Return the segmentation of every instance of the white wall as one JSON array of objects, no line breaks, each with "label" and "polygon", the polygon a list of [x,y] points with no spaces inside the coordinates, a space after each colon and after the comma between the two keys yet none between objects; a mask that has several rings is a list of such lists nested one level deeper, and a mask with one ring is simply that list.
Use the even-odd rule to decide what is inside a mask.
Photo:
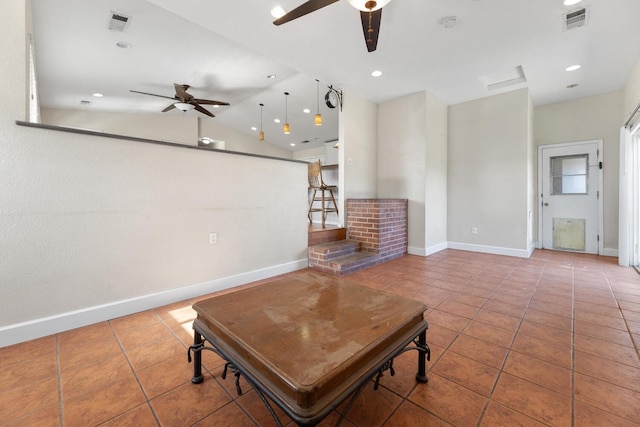
[{"label": "white wall", "polygon": [[345,200],[351,198],[373,198],[378,197],[376,182],[378,157],[377,151],[378,137],[377,125],[378,121],[378,105],[367,100],[348,90],[343,90],[343,108],[339,117],[339,188],[342,195],[339,206],[341,223],[345,225]]},{"label": "white wall", "polygon": [[240,152],[290,159],[294,158],[292,152],[269,143],[265,141],[259,141],[258,138],[221,125],[213,119],[205,118],[199,118],[199,137],[209,137],[217,140],[221,140],[225,141],[225,150]]},{"label": "white wall", "polygon": [[41,123],[50,125],[71,127],[118,135],[122,135],[183,144],[197,146],[199,138],[205,136],[217,140],[225,141],[225,150],[234,151],[289,159],[293,158],[292,152],[233,129],[221,125],[212,118],[199,117],[195,114],[184,114],[175,112],[163,113],[128,113],[91,111],[90,108],[85,110],[76,110],[41,108]]},{"label": "white wall", "polygon": [[446,243],[447,115],[447,107],[436,98],[425,92],[421,92],[379,104],[378,112],[378,196],[382,198],[405,198],[409,200],[408,209],[408,240],[409,254],[427,255]]},{"label": "white wall", "polygon": [[198,121],[196,115],[165,114],[167,115],[138,113],[101,112],[97,111],[41,108],[41,123],[56,126],[63,126],[119,135],[123,135],[196,146],[198,141]]},{"label": "white wall", "polygon": [[[0,346],[109,318],[305,267],[307,263],[307,200],[306,165],[302,163],[136,142],[18,126],[14,122],[26,118],[25,7],[23,2],[8,2],[3,9],[3,24],[0,29],[1,76],[0,127],[3,137],[0,143]],[[218,244],[209,244],[209,232],[218,232]]]},{"label": "white wall", "polygon": [[[448,201],[448,233],[449,247],[521,256],[527,256],[530,249],[527,244],[528,222],[528,177],[530,105],[528,90],[524,89],[482,99],[449,106]],[[472,234],[472,227],[477,227],[477,235]]]},{"label": "white wall", "polygon": [[604,183],[603,200],[604,214],[604,249],[606,255],[616,255],[618,246],[618,205],[619,193],[618,189],[619,175],[619,129],[624,124],[623,101],[623,92],[614,92],[605,94],[537,107],[535,111],[535,144],[539,145],[599,139],[604,141],[603,169]]},{"label": "white wall", "polygon": [[[626,122],[635,108],[640,102],[640,58],[639,58],[631,74],[624,91],[624,100],[623,109],[624,117],[623,123]],[[633,118],[632,124],[640,123],[640,111]]]}]

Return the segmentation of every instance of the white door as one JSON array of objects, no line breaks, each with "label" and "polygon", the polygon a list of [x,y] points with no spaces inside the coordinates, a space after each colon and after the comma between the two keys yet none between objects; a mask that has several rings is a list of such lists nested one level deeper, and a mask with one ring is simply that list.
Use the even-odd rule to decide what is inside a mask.
[{"label": "white door", "polygon": [[598,254],[600,246],[599,239],[600,229],[599,206],[601,194],[600,195],[601,141],[589,141],[589,142],[540,147],[541,179],[540,206],[542,248],[550,249]]}]

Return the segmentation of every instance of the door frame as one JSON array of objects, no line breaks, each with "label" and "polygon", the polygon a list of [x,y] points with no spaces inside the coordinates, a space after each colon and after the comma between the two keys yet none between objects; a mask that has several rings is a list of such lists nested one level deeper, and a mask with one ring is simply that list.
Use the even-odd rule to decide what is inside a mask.
[{"label": "door frame", "polygon": [[[535,248],[542,249],[543,237],[543,211],[541,207],[543,171],[543,150],[555,148],[572,147],[583,145],[597,144],[597,161],[604,165],[603,139],[595,139],[593,140],[587,140],[563,143],[553,144],[538,145],[538,184],[536,194],[536,209],[538,217],[538,240]],[[603,168],[597,168],[597,189],[598,193],[597,202],[598,219],[597,223],[598,243],[598,255],[604,255],[604,235],[603,230],[604,226],[603,209],[604,192],[603,179]]]}]

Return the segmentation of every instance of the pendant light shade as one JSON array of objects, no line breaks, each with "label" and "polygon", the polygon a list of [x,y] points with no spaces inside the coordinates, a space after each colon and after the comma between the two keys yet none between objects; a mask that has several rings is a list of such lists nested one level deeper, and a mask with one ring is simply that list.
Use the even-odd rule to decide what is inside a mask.
[{"label": "pendant light shade", "polygon": [[288,98],[289,94],[288,92],[284,92],[285,98],[285,123],[283,126],[283,130],[284,134],[290,134],[290,126],[288,122]]},{"label": "pendant light shade", "polygon": [[355,8],[361,11],[368,12],[372,12],[380,9],[390,2],[392,0],[379,0],[375,1],[371,0],[347,0],[350,5]]},{"label": "pendant light shade", "polygon": [[319,81],[320,80],[316,79],[317,85],[317,112],[315,116],[315,125],[317,126],[321,126],[322,124],[322,116],[319,111]]},{"label": "pendant light shade", "polygon": [[260,124],[259,141],[264,141],[263,122],[263,110],[264,104],[260,103]]}]

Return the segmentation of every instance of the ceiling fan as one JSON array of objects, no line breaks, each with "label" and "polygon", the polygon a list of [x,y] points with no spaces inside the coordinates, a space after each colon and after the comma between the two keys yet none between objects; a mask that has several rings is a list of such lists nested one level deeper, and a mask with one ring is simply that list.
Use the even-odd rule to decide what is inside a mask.
[{"label": "ceiling fan", "polygon": [[[380,28],[382,8],[392,0],[347,0],[348,3],[360,11],[363,30],[368,52],[376,51]],[[340,0],[309,0],[273,22],[276,26],[286,23],[339,1]]]},{"label": "ceiling fan", "polygon": [[174,97],[172,97],[143,92],[132,90],[130,92],[170,99],[178,102],[174,102],[161,111],[166,112],[176,108],[184,112],[190,110],[195,109],[198,111],[211,117],[215,117],[216,116],[201,106],[201,104],[206,105],[210,105],[227,106],[231,104],[219,101],[195,98],[190,94],[186,92],[190,87],[189,85],[181,85],[174,83],[175,93]]}]

